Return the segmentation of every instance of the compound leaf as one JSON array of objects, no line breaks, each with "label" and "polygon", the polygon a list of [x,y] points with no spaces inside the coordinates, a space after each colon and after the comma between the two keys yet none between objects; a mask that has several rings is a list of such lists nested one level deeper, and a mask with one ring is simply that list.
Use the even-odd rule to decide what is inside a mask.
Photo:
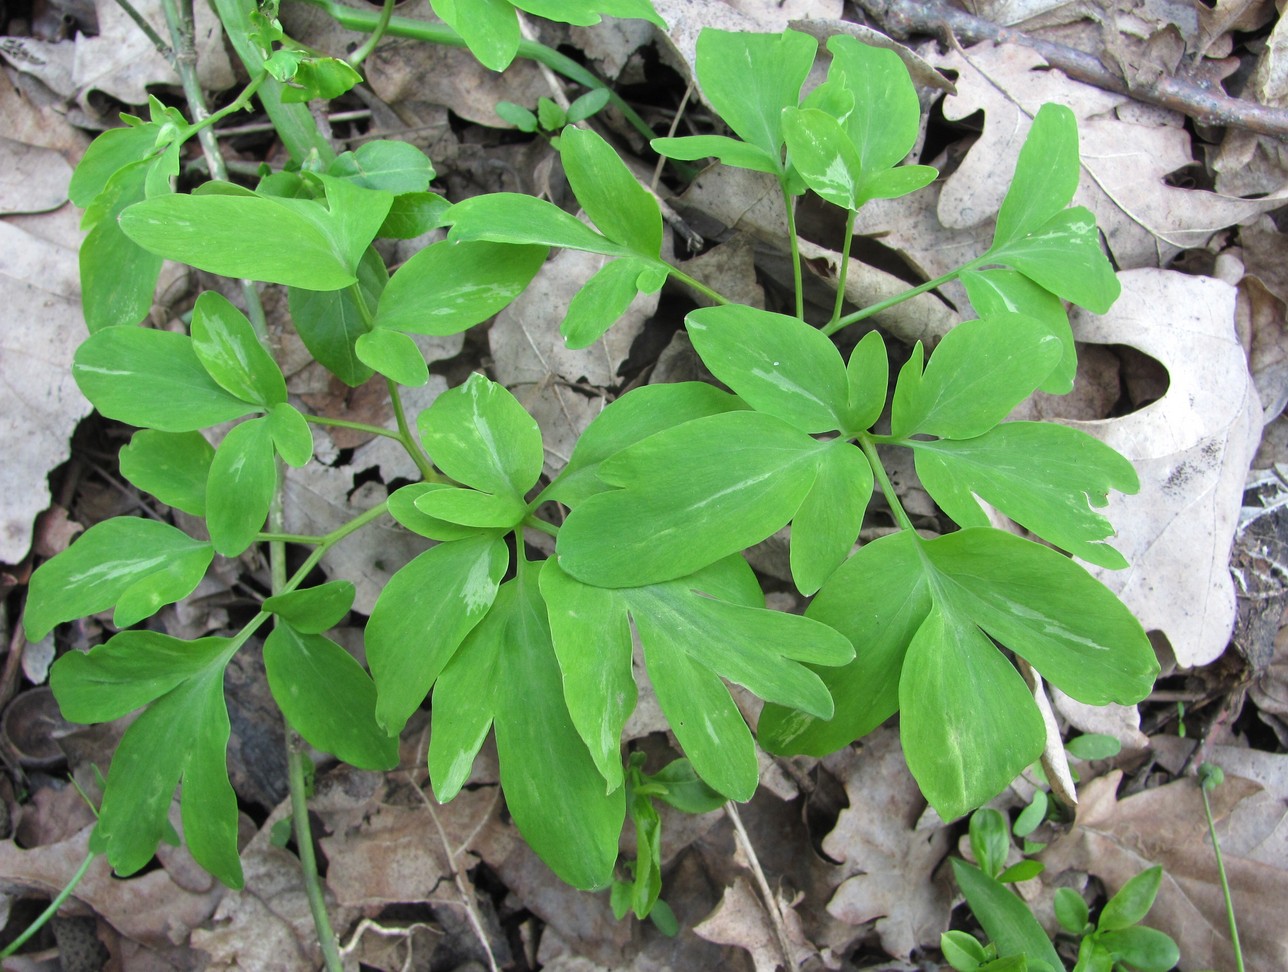
[{"label": "compound leaf", "polygon": [[1137,474],[1130,462],[1110,447],[1080,430],[1051,423],[1008,422],[972,439],[912,443],[919,479],[943,511],[961,526],[989,526],[989,519],[978,503],[981,499],[1044,539],[1089,562],[1112,569],[1128,566],[1124,557],[1103,541],[1114,534],[1111,523],[1092,507],[1104,507],[1109,489],[1130,493],[1138,488]]},{"label": "compound leaf", "polygon": [[232,395],[214,381],[202,365],[186,335],[120,324],[98,331],[81,344],[74,355],[73,374],[78,386],[102,415],[128,424],[170,432],[187,432],[235,419],[256,410],[256,406]]},{"label": "compound leaf", "polygon": [[395,736],[426,697],[436,679],[469,632],[479,623],[494,601],[509,558],[504,542],[493,534],[439,544],[410,561],[393,576],[379,596],[365,629],[366,656],[378,691],[376,718],[386,731]]},{"label": "compound leaf", "polygon": [[215,554],[210,543],[195,540],[168,523],[133,517],[115,517],[92,526],[65,550],[39,567],[31,578],[24,623],[29,640],[37,641],[45,637],[56,624],[95,614],[115,606],[113,622],[117,628],[129,627],[167,605],[186,597],[198,584]]},{"label": "compound leaf", "polygon": [[376,688],[369,676],[344,648],[319,634],[302,632],[285,622],[278,624],[266,638],[263,651],[268,682],[274,698],[291,727],[297,730],[311,745],[363,770],[388,770],[398,765],[398,737],[386,734],[375,721]]},{"label": "compound leaf", "polygon": [[790,162],[807,186],[824,199],[846,210],[857,210],[863,204],[862,189],[864,182],[863,163],[858,151],[840,122],[828,113],[816,108],[797,109],[790,108],[783,111],[782,127],[788,150]]},{"label": "compound leaf", "polygon": [[134,486],[149,493],[167,505],[198,517],[205,515],[207,481],[214,450],[201,433],[196,431],[176,433],[146,429],[135,432],[128,445],[119,450],[120,473]]},{"label": "compound leaf", "polygon": [[814,482],[821,443],[771,415],[751,411],[725,413],[697,419],[648,437],[599,464],[599,477],[620,488],[588,496],[570,515],[560,531],[557,549],[562,568],[579,579],[610,587],[640,586],[686,575],[768,537],[792,518]]},{"label": "compound leaf", "polygon": [[816,329],[795,318],[763,311],[744,305],[727,305],[698,309],[686,315],[686,327],[695,348],[712,373],[757,410],[773,415],[807,433],[831,431],[841,427],[848,409],[848,387],[844,362],[831,340]]}]

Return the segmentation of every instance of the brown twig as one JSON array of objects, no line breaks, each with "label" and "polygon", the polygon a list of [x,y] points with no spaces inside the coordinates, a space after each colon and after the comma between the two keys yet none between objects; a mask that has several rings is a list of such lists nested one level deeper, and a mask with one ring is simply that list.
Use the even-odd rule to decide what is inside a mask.
[{"label": "brown twig", "polygon": [[1239,128],[1281,139],[1288,139],[1288,110],[1229,96],[1211,82],[1199,82],[1179,76],[1164,76],[1145,82],[1132,82],[1110,71],[1094,55],[1063,45],[1035,38],[1012,28],[1001,26],[956,9],[941,0],[856,0],[857,4],[899,39],[915,33],[941,34],[946,28],[967,45],[988,41],[1026,46],[1040,54],[1049,64],[1074,79],[1105,90],[1127,95],[1137,100],[1183,113],[1201,124]]},{"label": "brown twig", "polygon": [[736,841],[741,847],[746,857],[770,920],[773,931],[783,955],[784,967],[791,972],[799,972],[799,964],[797,963],[779,904],[768,882],[736,806],[732,801],[725,803],[724,808],[726,813],[733,825]]}]

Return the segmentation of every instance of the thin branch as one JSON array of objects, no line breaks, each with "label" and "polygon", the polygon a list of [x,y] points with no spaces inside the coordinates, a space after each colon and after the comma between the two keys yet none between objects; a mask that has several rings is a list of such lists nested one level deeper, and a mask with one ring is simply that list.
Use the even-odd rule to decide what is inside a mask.
[{"label": "thin branch", "polygon": [[1288,139],[1288,110],[1229,96],[1213,85],[1179,76],[1164,76],[1145,82],[1128,80],[1108,70],[1096,56],[1064,45],[1035,38],[1012,28],[1000,26],[949,6],[941,0],[856,0],[857,4],[896,37],[905,38],[912,33],[941,34],[945,28],[967,45],[988,41],[1026,46],[1040,54],[1048,63],[1078,81],[1187,115],[1201,124],[1239,128],[1281,139]]},{"label": "thin branch", "polygon": [[799,972],[799,966],[795,959],[781,911],[776,898],[768,883],[753,846],[742,822],[738,811],[732,801],[725,803],[724,808],[733,825],[737,842],[743,850],[747,858],[759,891],[763,899],[788,972]]},{"label": "thin branch", "polygon": [[152,44],[156,50],[171,66],[175,66],[175,57],[173,49],[167,45],[155,29],[132,4],[129,0],[115,0],[121,9],[125,12]]}]

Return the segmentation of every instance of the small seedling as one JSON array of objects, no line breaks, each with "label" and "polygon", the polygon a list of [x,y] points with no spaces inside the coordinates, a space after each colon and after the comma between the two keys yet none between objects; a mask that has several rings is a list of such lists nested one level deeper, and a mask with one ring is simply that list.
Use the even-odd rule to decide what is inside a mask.
[{"label": "small seedling", "polygon": [[539,97],[536,112],[509,101],[499,102],[496,107],[496,114],[524,133],[540,133],[549,139],[552,148],[559,150],[559,133],[568,125],[574,125],[586,120],[600,111],[609,103],[609,93],[607,89],[600,88],[589,91],[572,102],[566,110],[546,96]]}]

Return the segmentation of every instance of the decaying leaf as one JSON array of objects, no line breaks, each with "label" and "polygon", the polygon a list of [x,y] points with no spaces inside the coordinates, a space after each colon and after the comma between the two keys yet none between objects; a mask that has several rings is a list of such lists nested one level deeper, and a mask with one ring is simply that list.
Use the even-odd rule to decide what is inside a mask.
[{"label": "decaying leaf", "polygon": [[0,301],[6,310],[0,325],[0,379],[6,391],[7,407],[0,421],[0,436],[8,450],[0,475],[0,562],[15,564],[27,556],[35,516],[51,503],[46,474],[67,458],[71,431],[91,409],[71,378],[71,357],[83,334],[76,252],[34,236],[0,221]]},{"label": "decaying leaf", "polygon": [[1075,337],[1082,342],[1129,345],[1162,362],[1171,381],[1165,396],[1140,411],[1112,420],[1078,424],[1133,460],[1142,485],[1137,495],[1113,494],[1104,513],[1119,531],[1114,544],[1131,564],[1122,571],[1091,570],[1123,599],[1146,628],[1166,633],[1178,664],[1188,667],[1209,663],[1223,652],[1234,624],[1235,602],[1228,561],[1247,471],[1261,434],[1261,407],[1234,329],[1235,289],[1212,278],[1187,276],[1168,271],[1141,269],[1119,274],[1124,293],[1108,314],[1098,317],[1077,311],[1072,317]]},{"label": "decaying leaf", "polygon": [[[1159,864],[1164,868],[1162,887],[1145,923],[1163,930],[1178,942],[1185,969],[1232,968],[1233,962],[1225,919],[1225,907],[1196,779],[1186,778],[1118,800],[1116,794],[1122,773],[1115,771],[1086,785],[1073,827],[1039,856],[1047,868],[1043,876],[1049,884],[1070,868],[1100,877],[1110,895],[1144,869]],[[1288,871],[1223,851],[1247,968],[1267,969],[1288,967],[1288,940],[1284,939],[1282,903],[1288,891]],[[1260,790],[1257,784],[1229,775],[1211,795],[1214,815],[1223,819]]]},{"label": "decaying leaf", "polygon": [[[757,972],[771,972],[786,965],[783,959],[783,948],[762,903],[746,878],[739,877],[725,892],[717,909],[693,929],[694,933],[711,942],[740,947],[750,953]],[[785,929],[795,962],[799,964],[814,955],[815,951],[805,938],[799,917],[789,902],[780,901],[779,906],[784,918]]]},{"label": "decaying leaf", "polygon": [[935,946],[948,926],[952,894],[944,876],[934,874],[949,849],[948,832],[932,814],[925,815],[926,801],[906,768],[896,728],[881,728],[866,737],[861,750],[845,749],[827,758],[823,764],[844,783],[850,802],[823,843],[824,853],[843,864],[848,876],[826,908],[836,919],[856,925],[874,921],[883,949],[894,957],[907,957],[919,948]]}]

